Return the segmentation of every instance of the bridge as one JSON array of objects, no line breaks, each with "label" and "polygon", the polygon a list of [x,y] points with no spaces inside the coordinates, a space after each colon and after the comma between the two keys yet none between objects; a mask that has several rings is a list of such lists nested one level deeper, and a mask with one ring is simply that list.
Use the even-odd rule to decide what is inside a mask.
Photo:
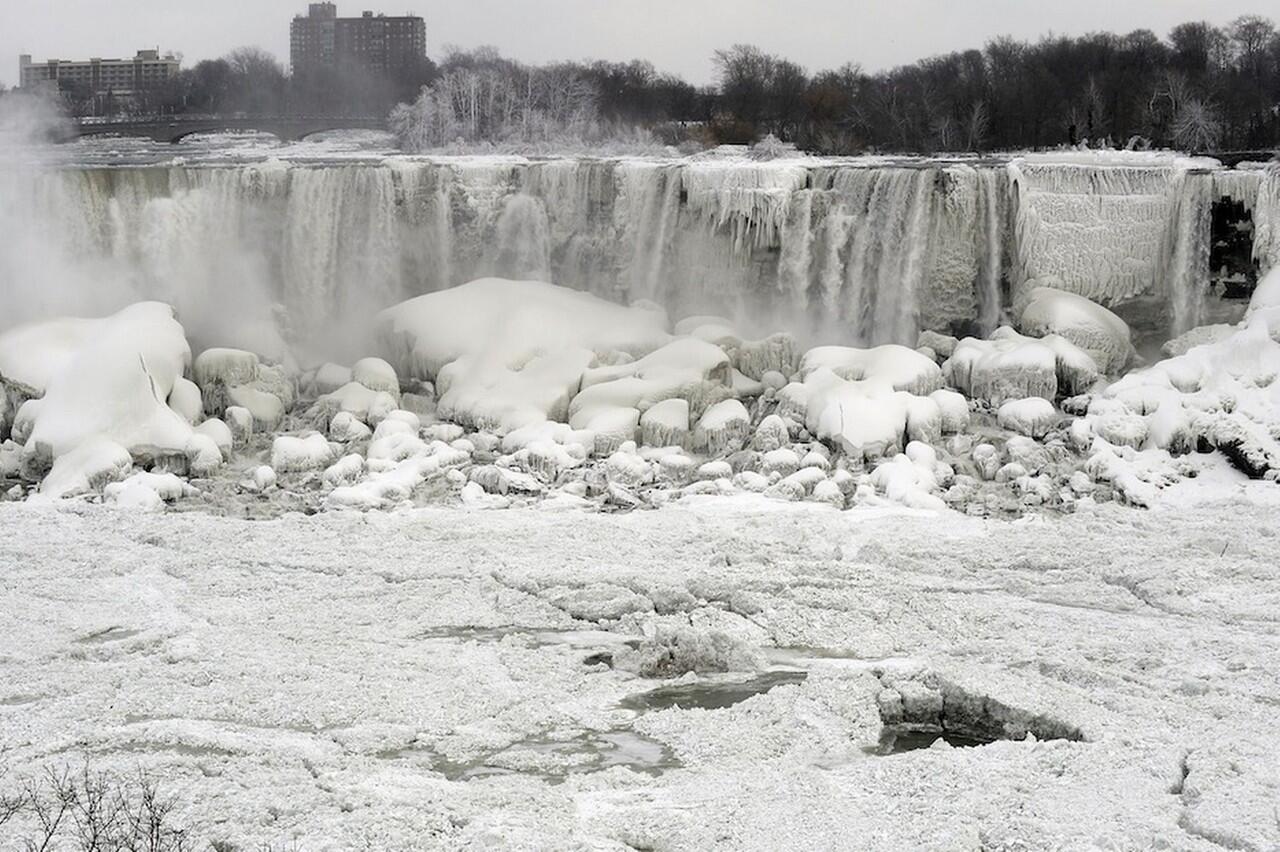
[{"label": "bridge", "polygon": [[99,121],[82,119],[76,123],[73,137],[108,135],[143,137],[162,143],[177,143],[192,134],[254,131],[271,134],[283,141],[297,141],[321,132],[339,130],[388,130],[386,117],[374,117],[258,116],[178,116],[149,117]]}]

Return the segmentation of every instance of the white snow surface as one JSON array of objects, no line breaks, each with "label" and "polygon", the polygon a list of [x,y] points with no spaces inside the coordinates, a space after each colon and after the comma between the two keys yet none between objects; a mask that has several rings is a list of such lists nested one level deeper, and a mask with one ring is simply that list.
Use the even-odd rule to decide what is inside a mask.
[{"label": "white snow surface", "polygon": [[[1276,846],[1274,705],[1280,644],[1270,631],[1280,598],[1274,567],[1275,491],[1228,476],[1212,486],[1222,501],[1137,512],[1109,505],[1056,521],[993,522],[929,513],[865,511],[856,518],[821,507],[699,497],[655,512],[605,515],[539,509],[466,514],[444,509],[253,522],[189,512],[124,516],[112,508],[0,505],[0,647],[1,790],[54,768],[149,774],[175,803],[170,817],[194,842],[308,849],[594,848],[737,849],[1169,848],[1211,851]],[[769,669],[807,671],[807,677],[721,709],[627,709],[620,702],[664,684],[583,660],[659,631],[727,635]],[[932,683],[1077,729],[1084,741],[1041,739],[871,756],[881,728],[878,702],[928,701]],[[711,688],[753,676],[742,672],[686,676],[682,683]],[[3,828],[17,840],[29,825],[18,821]]]}]

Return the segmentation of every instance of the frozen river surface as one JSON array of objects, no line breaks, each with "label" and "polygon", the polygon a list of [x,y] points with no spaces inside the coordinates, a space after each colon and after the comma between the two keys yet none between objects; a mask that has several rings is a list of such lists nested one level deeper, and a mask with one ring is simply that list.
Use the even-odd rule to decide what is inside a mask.
[{"label": "frozen river surface", "polygon": [[[496,512],[430,509],[384,514],[327,514],[251,522],[191,513],[132,516],[96,506],[0,508],[0,787],[60,766],[158,777],[188,835],[222,849],[1275,849],[1280,842],[1280,575],[1275,487],[1237,485],[1217,503],[1139,511],[1107,505],[1066,518],[995,522],[946,515],[827,511],[815,506],[695,497],[657,511],[602,516],[542,507]],[[665,630],[726,641],[754,663],[730,672],[665,681],[630,673],[621,662],[645,636]],[[945,739],[883,736],[894,706],[916,714],[938,702],[948,719],[998,741],[976,746],[962,729]],[[17,847],[25,827],[0,826],[0,848]],[[1041,733],[1038,739],[1008,740],[1009,725]]]}]

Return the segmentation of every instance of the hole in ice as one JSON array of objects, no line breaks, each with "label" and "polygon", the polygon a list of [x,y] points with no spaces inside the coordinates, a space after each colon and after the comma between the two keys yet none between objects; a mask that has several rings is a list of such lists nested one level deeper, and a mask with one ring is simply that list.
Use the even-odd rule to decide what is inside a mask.
[{"label": "hole in ice", "polygon": [[133,629],[128,629],[118,626],[112,626],[102,630],[91,633],[74,641],[79,644],[97,644],[120,641],[138,635],[141,631]]},{"label": "hole in ice", "polygon": [[[431,641],[473,642],[481,644],[499,643],[508,637],[519,637],[532,647],[546,647],[559,645],[588,649],[596,649],[602,646],[635,647],[638,643],[637,639],[608,631],[563,629],[546,626],[504,626],[488,627],[466,626],[442,626],[430,628],[418,634],[416,638]],[[604,652],[592,656],[612,656]]]},{"label": "hole in ice", "polygon": [[974,737],[955,732],[950,732],[939,729],[921,729],[904,726],[886,726],[881,733],[879,741],[875,746],[863,746],[863,752],[878,756],[886,756],[930,748],[940,739],[955,748],[968,748],[991,744],[992,740]]},{"label": "hole in ice", "polygon": [[0,706],[22,706],[35,703],[41,700],[41,696],[20,694],[1,698],[0,699]]},{"label": "hole in ice", "polygon": [[552,784],[562,783],[571,775],[600,772],[615,767],[624,767],[643,774],[656,776],[682,765],[668,747],[653,739],[624,727],[608,731],[562,732],[533,736],[474,761],[453,761],[429,749],[409,747],[378,752],[377,757],[386,760],[421,760],[451,781],[465,781],[494,776],[518,775],[538,777]]},{"label": "hole in ice", "polygon": [[1078,728],[1055,717],[1022,709],[933,676],[888,682],[877,697],[881,720],[886,729],[897,731],[937,732],[979,743],[989,743],[998,740],[1022,741],[1030,735],[1041,741],[1056,739],[1081,741],[1085,738]]},{"label": "hole in ice", "polygon": [[764,694],[781,685],[800,683],[806,679],[808,673],[801,671],[780,670],[767,672],[747,680],[727,681],[701,681],[694,683],[670,685],[629,696],[619,703],[623,708],[640,712],[647,712],[671,708],[688,709],[723,709],[742,702],[756,695]]}]

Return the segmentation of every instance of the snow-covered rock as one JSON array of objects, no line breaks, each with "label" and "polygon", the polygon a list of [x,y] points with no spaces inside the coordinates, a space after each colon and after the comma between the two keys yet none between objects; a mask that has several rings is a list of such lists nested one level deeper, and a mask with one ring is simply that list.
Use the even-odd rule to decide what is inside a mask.
[{"label": "snow-covered rock", "polygon": [[690,424],[690,410],[688,400],[681,398],[673,398],[654,404],[640,416],[641,440],[644,445],[659,447],[688,445],[691,439]]},{"label": "snow-covered rock", "polygon": [[848,382],[872,379],[889,384],[893,390],[923,396],[943,387],[943,372],[933,360],[907,347],[892,344],[866,349],[837,346],[820,346],[806,352],[801,361],[800,372],[802,379],[821,369],[826,369]]},{"label": "snow-covered rock", "polygon": [[1011,400],[1002,404],[998,411],[998,422],[1001,427],[1029,437],[1041,438],[1059,422],[1059,416],[1053,404],[1044,398],[1034,396],[1023,399]]},{"label": "snow-covered rock", "polygon": [[304,472],[324,468],[332,461],[334,453],[328,440],[323,435],[313,433],[304,437],[284,436],[277,436],[272,444],[271,467],[280,473]]},{"label": "snow-covered rock", "polygon": [[217,417],[205,420],[195,427],[195,432],[209,437],[214,443],[224,458],[229,457],[235,444],[234,436],[230,427],[222,420]]},{"label": "snow-covered rock", "polygon": [[1081,295],[1048,287],[1037,287],[1030,290],[1019,322],[1021,333],[1034,337],[1057,335],[1071,342],[1089,355],[1102,373],[1112,375],[1120,373],[1135,354],[1128,325],[1114,313]]},{"label": "snow-covered rock", "polygon": [[356,362],[352,368],[352,380],[371,390],[384,392],[394,397],[398,397],[400,393],[400,384],[395,369],[386,361],[380,358],[372,357],[366,357]]},{"label": "snow-covered rock", "polygon": [[[190,423],[165,403],[191,359],[185,336],[170,307],[157,302],[136,303],[103,320],[67,324],[57,321],[0,334],[0,350],[12,350],[15,337],[39,352],[58,352],[54,371],[42,371],[20,363],[16,373],[44,382],[44,396],[24,403],[15,418],[14,430],[24,439],[24,466],[33,472],[52,463],[60,478],[42,492],[70,494],[86,482],[97,488],[103,481],[104,471],[118,470],[119,449],[156,451],[182,454],[193,432]],[[92,445],[72,461],[59,465],[55,462],[88,441]]]},{"label": "snow-covered rock", "polygon": [[706,451],[714,455],[740,449],[750,436],[751,424],[750,414],[740,401],[733,399],[728,399],[709,407],[699,420],[695,430],[694,441],[695,447]]}]

